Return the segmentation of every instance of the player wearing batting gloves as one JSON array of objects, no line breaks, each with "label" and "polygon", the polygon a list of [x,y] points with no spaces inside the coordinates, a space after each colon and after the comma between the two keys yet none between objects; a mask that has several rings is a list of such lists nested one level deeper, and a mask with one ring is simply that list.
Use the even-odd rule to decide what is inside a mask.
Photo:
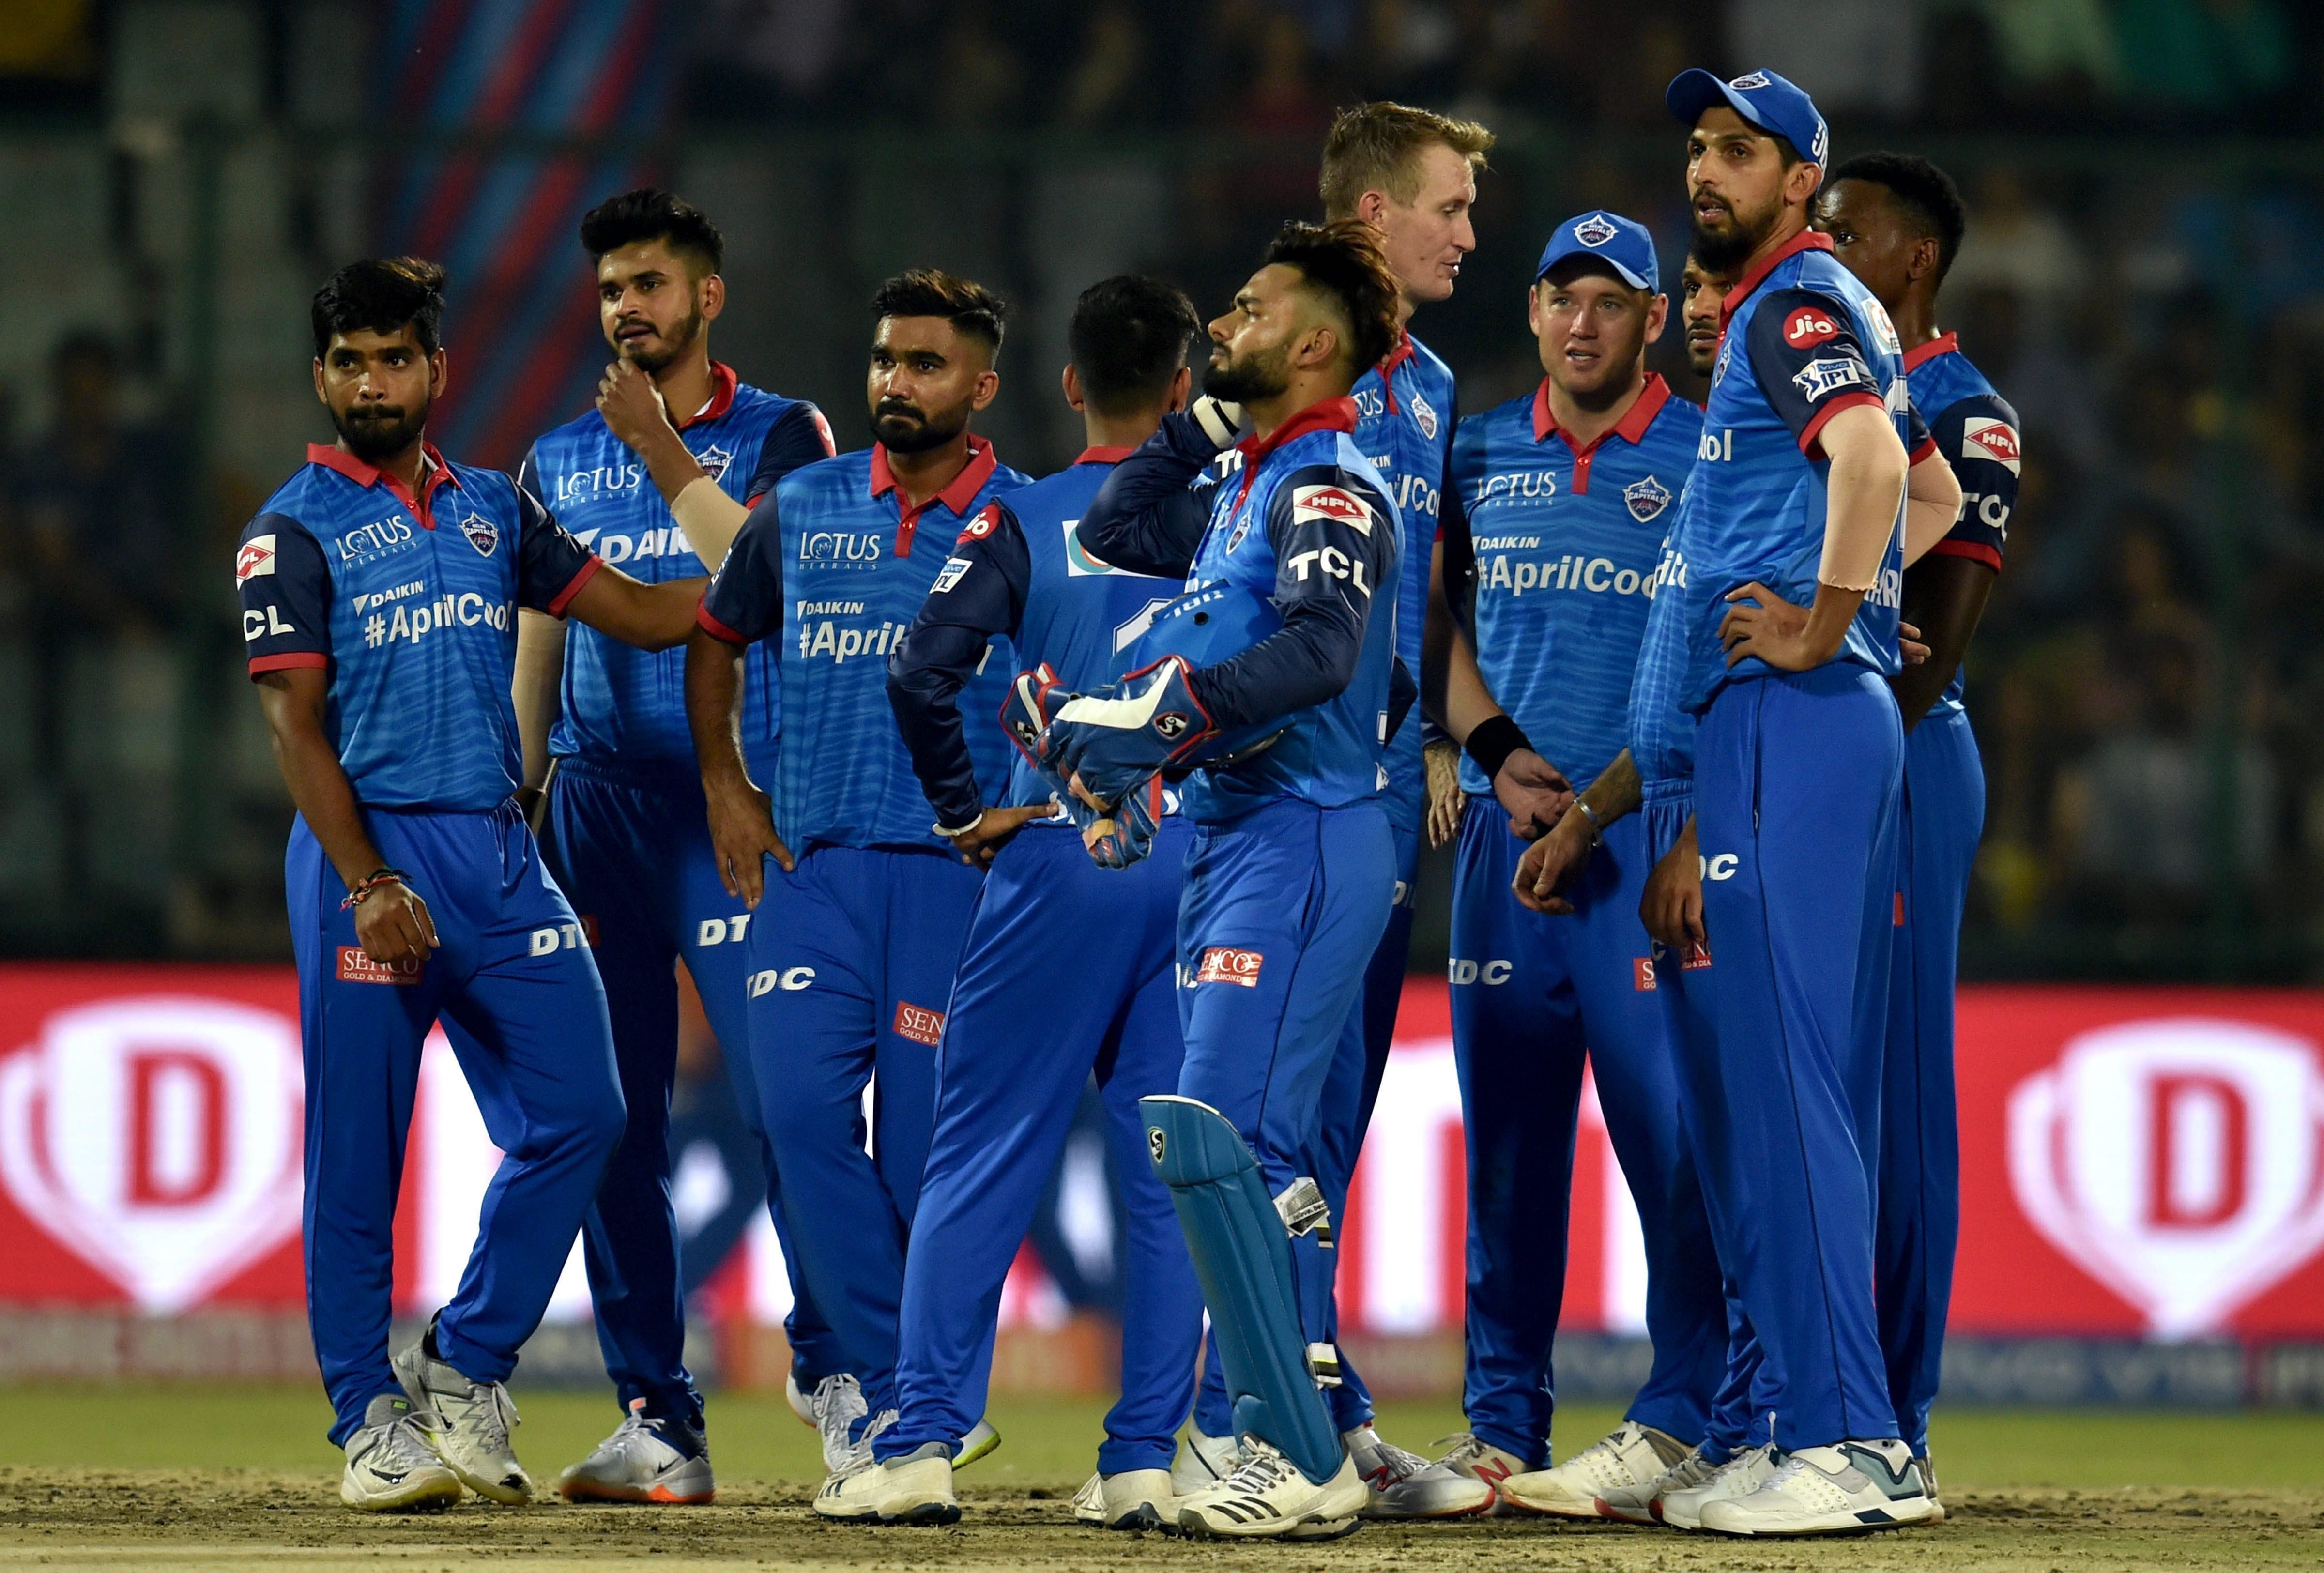
[{"label": "player wearing batting gloves", "polygon": [[[1550,778],[1626,792],[1636,776],[1624,750],[1627,703],[1671,513],[1695,463],[1702,414],[1643,367],[1667,315],[1652,236],[1636,221],[1597,210],[1561,223],[1542,254],[1527,309],[1545,376],[1536,391],[1462,423],[1445,510],[1446,554],[1474,561],[1474,640],[1450,628],[1441,715],[1468,755],[1454,892],[1452,1020],[1470,1158],[1466,1407],[1473,1454],[1517,1472],[1496,1482],[1501,1499],[1523,1510],[1594,1519],[1609,1495],[1648,1486],[1702,1440],[1727,1355],[1726,1319],[1708,1221],[1678,1121],[1675,1070],[1637,905],[1650,861],[1641,821],[1600,819],[1592,805],[1531,785]],[[1619,1430],[1551,1468],[1551,1351],[1564,1274],[1563,1239],[1586,1048],[1608,1127],[1641,1218],[1648,1271],[1646,1317],[1655,1363]],[[1526,913],[1508,897],[1525,841],[1552,827],[1594,854],[1564,888],[1563,916]]]},{"label": "player wearing batting gloves", "polygon": [[1904,741],[1887,680],[1900,670],[1898,606],[1903,570],[1951,526],[1960,495],[1906,401],[1901,347],[1885,310],[1805,225],[1828,152],[1826,125],[1805,94],[1774,73],[1755,70],[1727,83],[1698,69],[1674,78],[1665,97],[1690,135],[1687,175],[1696,253],[1710,269],[1734,270],[1689,516],[1687,703],[1696,714],[1696,809],[1709,965],[1694,974],[1709,998],[1725,1081],[1711,1143],[1730,1142],[1744,1243],[1731,1265],[1780,1396],[1775,1425],[1785,1460],[1757,1491],[1702,1506],[1703,1527],[1732,1533],[1807,1534],[1923,1522],[1936,1511],[1889,1403],[1874,1316],[1872,1182],[1863,1147],[1877,1118],[1880,1072],[1858,1027],[1858,991],[1893,890],[1893,826]]},{"label": "player wearing batting gloves", "polygon": [[[988,808],[968,737],[994,729],[995,715],[962,710],[960,699],[996,637],[1065,688],[1093,691],[1130,668],[1139,628],[1181,584],[1117,568],[1095,557],[1076,538],[1080,519],[1111,469],[1187,400],[1195,314],[1182,293],[1148,279],[1118,276],[1084,290],[1071,319],[1065,395],[1083,417],[1089,445],[1072,467],[987,505],[965,529],[890,665],[889,696],[923,788],[963,858],[991,867],[969,927],[940,1046],[936,1124],[904,1277],[897,1383],[899,1415],[873,1447],[881,1462],[816,1504],[826,1515],[861,1522],[952,1522],[959,1517],[949,1455],[982,1411],[1003,1281],[1023,1241],[1093,1071],[1101,1083],[1126,1210],[1120,1398],[1108,1417],[1096,1475],[1074,1503],[1082,1522],[1128,1530],[1176,1527],[1169,1470],[1176,1430],[1190,1405],[1203,1305],[1168,1194],[1152,1173],[1138,1099],[1176,1089],[1182,1058],[1172,943],[1190,825],[1175,814],[1159,820],[1148,854],[1121,872],[1096,863],[1030,760],[1017,757],[1000,807]],[[1071,936],[1076,960],[1060,970],[1057,945]]]},{"label": "player wearing batting gloves", "polygon": [[[1349,439],[1357,415],[1349,390],[1392,345],[1397,288],[1365,225],[1286,225],[1228,313],[1213,322],[1208,397],[1122,463],[1084,519],[1079,538],[1102,560],[1136,572],[1184,576],[1190,593],[1157,617],[1149,648],[1177,646],[1117,685],[1056,708],[1037,755],[1097,810],[1132,815],[1157,772],[1209,762],[1185,780],[1185,805],[1195,824],[1178,925],[1178,971],[1186,1059],[1177,1097],[1145,1100],[1151,1157],[1175,1199],[1221,1349],[1231,1412],[1248,1453],[1225,1481],[1180,1501],[1182,1529],[1232,1536],[1345,1533],[1370,1499],[1318,1386],[1336,1366],[1327,1336],[1329,1213],[1312,1173],[1324,1079],[1394,897],[1393,842],[1379,801],[1383,742],[1390,734],[1401,526],[1377,473]],[[1206,484],[1192,489],[1218,459],[1237,412],[1250,428]]]},{"label": "player wearing batting gloves", "polygon": [[[668,1130],[678,1044],[675,966],[682,957],[695,980],[749,1125],[761,1121],[744,1029],[744,936],[752,916],[717,878],[684,708],[682,651],[638,652],[585,626],[568,639],[563,621],[528,612],[520,624],[518,705],[530,787],[542,787],[557,760],[544,851],[554,875],[593,933],[630,1119],[582,1237],[599,1338],[626,1418],[603,1445],[560,1476],[559,1491],[570,1499],[703,1503],[715,1492],[700,1398],[683,1360],[685,1325]],[[583,217],[579,236],[598,272],[601,326],[615,354],[595,409],[540,437],[523,462],[519,483],[549,501],[576,537],[650,584],[716,568],[747,508],[793,468],[831,455],[830,434],[816,407],[747,386],[709,355],[707,328],[724,307],[723,240],[706,216],[670,193],[641,189],[611,198]],[[765,646],[752,652],[743,735],[755,768],[770,768],[776,734],[774,660]],[[827,1334],[798,1294],[788,1328],[796,1359],[812,1366]]]},{"label": "player wearing batting gloves", "polygon": [[[720,878],[755,912],[769,899],[782,921],[749,926],[748,1030],[779,1196],[800,1281],[835,1337],[835,1363],[799,1374],[824,1435],[827,1495],[871,1462],[871,1440],[894,1418],[893,1377],[904,1255],[931,1134],[936,1049],[963,936],[982,878],[953,851],[961,824],[933,826],[886,698],[886,661],[944,570],[949,545],[996,494],[1026,484],[969,426],[996,394],[1003,305],[982,286],[932,270],[891,278],[879,290],[866,394],[875,446],[791,471],[752,511],[706,595],[687,658],[687,698]],[[753,781],[738,732],[742,652],[761,639],[778,644],[783,731],[770,796]],[[959,703],[973,716],[997,713],[1011,667],[1004,641],[990,651]],[[967,733],[978,780],[1005,781],[1010,746],[997,726]],[[983,1421],[954,1443],[955,1466],[983,1456],[999,1440]],[[867,1156],[862,1097],[878,1075]]]},{"label": "player wearing batting gloves", "polygon": [[[571,618],[649,650],[679,644],[693,623],[701,578],[644,584],[604,566],[504,474],[447,463],[423,437],[429,409],[446,382],[440,268],[407,258],[353,262],[331,277],[312,301],[315,388],[339,434],[271,497],[243,533],[235,567],[250,668],[297,813],[286,859],[286,892],[299,974],[305,1074],[305,1260],[311,1330],[346,1461],[341,1500],[369,1510],[450,1503],[466,1486],[501,1503],[527,1501],[531,1485],[510,1446],[516,1414],[503,1384],[540,1319],[626,1123],[604,994],[581,923],[544,867],[516,798],[522,762],[511,693],[520,607]],[[424,1040],[439,1018],[503,1159],[485,1193],[477,1241],[457,1290],[414,1346],[389,1358],[394,1214]]]},{"label": "player wearing batting gloves", "polygon": [[1897,854],[1902,922],[1893,931],[1877,1182],[1876,1271],[1880,1339],[1897,1422],[1933,1496],[1936,1484],[1927,1458],[1929,1410],[1936,1394],[1960,1219],[1958,1129],[1953,1067],[1954,990],[1960,928],[1983,819],[1985,790],[1980,760],[1963,703],[1960,662],[1999,571],[2020,475],[2019,419],[1935,321],[1934,300],[1966,228],[1962,203],[1950,178],[1925,159],[1885,152],[1854,158],[1837,169],[1818,199],[1816,228],[1830,236],[1837,257],[1872,290],[1896,326],[1913,397],[1963,493],[1960,519],[1904,576],[1904,613],[1932,653],[1893,680],[1906,739]]}]

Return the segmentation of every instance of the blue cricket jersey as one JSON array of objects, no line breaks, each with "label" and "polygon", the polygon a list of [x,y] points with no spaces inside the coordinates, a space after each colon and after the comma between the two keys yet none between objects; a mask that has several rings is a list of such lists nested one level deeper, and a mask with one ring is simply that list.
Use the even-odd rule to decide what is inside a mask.
[{"label": "blue cricket jersey", "polygon": [[[1886,410],[1909,455],[1926,453],[1927,437],[1908,400],[1901,345],[1877,299],[1832,256],[1829,236],[1803,231],[1739,280],[1722,308],[1723,327],[1700,446],[1688,590],[1690,639],[1689,704],[1699,713],[1728,682],[1766,676],[1773,668],[1752,658],[1729,667],[1718,634],[1729,592],[1756,579],[1794,605],[1807,606],[1814,600],[1825,533],[1827,463],[1817,440],[1824,423],[1843,409],[1867,404]],[[1898,633],[1902,571],[1902,496],[1886,556],[1836,656],[1892,677],[1901,669]]]},{"label": "blue cricket jersey", "polygon": [[293,667],[322,667],[327,675],[325,729],[359,804],[380,808],[488,813],[507,799],[521,783],[521,750],[512,696],[518,607],[559,615],[602,563],[558,523],[536,497],[499,472],[452,465],[427,446],[428,472],[416,498],[392,477],[333,446],[309,445],[307,463],[270,498],[242,534],[235,567],[251,675]]},{"label": "blue cricket jersey", "polygon": [[[1542,755],[1583,790],[1625,747],[1627,706],[1672,507],[1686,483],[1702,435],[1702,412],[1654,374],[1621,421],[1578,451],[1554,424],[1545,380],[1536,391],[1462,422],[1455,439],[1444,529],[1463,535],[1474,564],[1476,659],[1488,689]],[[1465,754],[1461,765],[1463,791],[1483,797],[1493,788]]]},{"label": "blue cricket jersey", "polygon": [[[520,466],[519,483],[540,497],[581,543],[643,582],[655,583],[706,574],[641,463],[594,409],[540,438]],[[695,753],[684,709],[684,650],[643,651],[585,626],[571,629],[566,646],[559,717],[549,737],[551,755],[691,769]],[[731,367],[713,362],[714,396],[703,409],[676,423],[681,439],[713,481],[736,501],[753,504],[792,469],[833,455],[829,428],[816,406],[740,383]],[[753,772],[770,768],[780,721],[772,651],[754,649],[747,662],[742,733]]]},{"label": "blue cricket jersey", "polygon": [[1632,679],[1626,723],[1626,740],[1643,786],[1692,780],[1694,719],[1683,704],[1688,663],[1687,581],[1687,534],[1693,494],[1692,487],[1683,488],[1654,572],[1650,605]]},{"label": "blue cricket jersey", "polygon": [[[1406,332],[1388,356],[1358,381],[1351,393],[1359,409],[1354,445],[1373,465],[1398,512],[1405,544],[1397,610],[1397,652],[1416,678],[1421,670],[1421,650],[1433,551],[1438,534],[1440,507],[1458,418],[1454,379],[1447,364]],[[1417,828],[1425,805],[1422,727],[1416,723],[1399,728],[1388,750],[1386,798],[1392,823]]]},{"label": "blue cricket jersey", "polygon": [[[2020,425],[2016,412],[1960,350],[1957,335],[1948,334],[1906,351],[1904,359],[1914,407],[1922,413],[1938,450],[1953,470],[1963,492],[1963,510],[1948,534],[1929,549],[1933,554],[1965,556],[2000,572],[2006,549],[2007,526],[2016,502],[2021,467]],[[1930,713],[1956,713],[1962,709],[1964,676],[1958,668]]]},{"label": "blue cricket jersey", "polygon": [[1225,732],[1262,724],[1277,730],[1273,742],[1227,765],[1198,770],[1185,787],[1184,811],[1199,821],[1224,822],[1285,796],[1331,808],[1376,797],[1388,781],[1383,766],[1397,655],[1397,603],[1404,558],[1399,515],[1379,474],[1355,446],[1356,401],[1340,397],[1296,412],[1266,439],[1248,438],[1227,455],[1214,455],[1198,426],[1185,415],[1167,416],[1157,434],[1120,464],[1085,512],[1078,538],[1106,562],[1148,575],[1184,574],[1187,592],[1223,586],[1273,603],[1283,627],[1239,653],[1194,671],[1189,684],[1213,724]]},{"label": "blue cricket jersey", "polygon": [[[916,507],[905,501],[881,445],[807,465],[788,474],[752,512],[706,596],[698,621],[713,635],[735,645],[776,644],[785,737],[770,786],[777,831],[793,846],[945,846],[931,829],[927,805],[895,725],[886,693],[887,658],[918,612],[947,560],[946,546],[993,496],[1028,484],[1027,476],[998,464],[989,442],[971,437],[971,463],[941,492]],[[1013,750],[996,721],[1015,667],[1005,641],[993,642],[961,701],[972,713],[994,717],[997,724],[972,731],[968,741],[978,776],[997,782],[1005,778]]]},{"label": "blue cricket jersey", "polygon": [[[942,823],[954,827],[971,823],[999,783],[979,780],[970,736],[998,728],[996,713],[962,713],[959,700],[991,639],[1006,638],[1014,649],[1012,671],[1047,663],[1068,690],[1087,693],[1125,676],[1154,612],[1177,597],[1180,579],[1138,574],[1112,566],[1089,551],[1076,537],[1083,515],[1112,468],[1132,450],[1090,447],[1068,468],[985,505],[962,533],[907,635],[897,645],[890,663],[890,695],[899,728],[928,800]],[[1012,806],[1047,803],[1053,792],[1021,754],[1012,749],[1004,803]]]}]

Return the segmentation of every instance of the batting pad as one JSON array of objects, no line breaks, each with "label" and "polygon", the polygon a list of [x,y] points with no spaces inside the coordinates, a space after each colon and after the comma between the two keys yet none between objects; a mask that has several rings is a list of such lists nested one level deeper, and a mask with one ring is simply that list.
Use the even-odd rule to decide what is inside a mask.
[{"label": "batting pad", "polygon": [[1254,1155],[1231,1123],[1214,1108],[1192,1099],[1166,1095],[1139,1099],[1157,1174],[1168,1186],[1210,1314],[1212,1336],[1216,1338],[1237,1434],[1254,1434],[1276,1447],[1314,1484],[1323,1485],[1338,1472],[1343,1458],[1341,1440],[1309,1366],[1298,1314],[1291,1241]]}]

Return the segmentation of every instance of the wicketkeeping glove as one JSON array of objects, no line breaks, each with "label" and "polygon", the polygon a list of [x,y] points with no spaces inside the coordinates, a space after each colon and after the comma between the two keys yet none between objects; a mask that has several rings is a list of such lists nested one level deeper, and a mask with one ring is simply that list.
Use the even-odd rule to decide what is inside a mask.
[{"label": "wicketkeeping glove", "polygon": [[1187,410],[1189,416],[1217,449],[1222,450],[1233,446],[1247,429],[1242,409],[1239,403],[1222,400],[1206,394],[1194,400]]},{"label": "wicketkeeping glove", "polygon": [[1183,658],[1172,654],[1090,695],[1073,695],[1055,706],[1038,744],[1035,761],[1068,784],[1078,780],[1084,791],[1102,804],[1112,806],[1144,778],[1191,760],[1218,731],[1190,686],[1191,665]]},{"label": "wicketkeeping glove", "polygon": [[1163,811],[1163,785],[1158,776],[1151,775],[1128,791],[1111,812],[1102,812],[1082,800],[1041,757],[1041,740],[1056,711],[1076,696],[1061,687],[1052,668],[1045,664],[1022,673],[1014,680],[1001,711],[1002,727],[1048,786],[1068,819],[1082,832],[1085,847],[1101,868],[1125,869],[1147,855]]}]

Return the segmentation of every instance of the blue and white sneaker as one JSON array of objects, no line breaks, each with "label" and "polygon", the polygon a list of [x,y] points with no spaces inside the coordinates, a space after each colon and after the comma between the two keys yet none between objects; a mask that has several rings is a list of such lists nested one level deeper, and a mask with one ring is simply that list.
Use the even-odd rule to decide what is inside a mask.
[{"label": "blue and white sneaker", "polygon": [[697,1504],[711,1503],[715,1496],[715,1480],[703,1436],[677,1421],[645,1416],[645,1398],[632,1399],[627,1417],[588,1457],[561,1473],[557,1489],[567,1501]]},{"label": "blue and white sneaker", "polygon": [[1792,1450],[1766,1483],[1749,1495],[1706,1503],[1700,1514],[1702,1529],[1730,1535],[1782,1536],[1863,1532],[1932,1522],[1939,1511],[1915,1460],[1903,1441],[1893,1440],[1849,1441]]}]

